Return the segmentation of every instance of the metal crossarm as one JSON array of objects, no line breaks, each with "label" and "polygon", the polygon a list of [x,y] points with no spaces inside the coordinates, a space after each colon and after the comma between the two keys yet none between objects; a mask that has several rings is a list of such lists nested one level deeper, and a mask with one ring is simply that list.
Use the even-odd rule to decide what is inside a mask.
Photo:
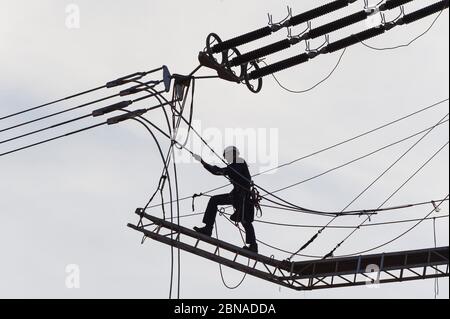
[{"label": "metal crossarm", "polygon": [[257,254],[217,239],[196,232],[190,229],[144,213],[140,209],[135,212],[150,222],[145,224],[139,223],[138,226],[128,223],[128,227],[140,232],[146,237],[170,246],[175,247],[209,260],[275,284],[297,290],[310,290],[398,282],[445,277],[449,277],[449,247],[437,248],[349,257],[297,262],[283,261]]},{"label": "metal crossarm", "polygon": [[[182,226],[177,225],[147,214],[137,213],[148,220],[153,223],[146,226],[137,226],[132,224],[128,224],[129,227],[144,234],[147,237],[159,242],[175,247],[234,269],[267,281],[287,287],[292,288],[290,284],[279,279],[289,274],[282,269],[287,268],[286,262],[277,260],[263,256],[208,236],[196,232]],[[177,239],[172,239],[169,237],[172,232]],[[161,234],[164,230],[169,231],[168,235]],[[229,259],[225,257],[227,251]],[[150,227],[155,228],[150,231]],[[277,273],[282,276],[276,276]]]},{"label": "metal crossarm", "polygon": [[289,282],[295,280],[301,282],[308,282],[308,289],[320,289],[364,285],[372,283],[386,283],[445,277],[449,277],[449,247],[437,248],[368,255],[355,257],[335,258],[327,260],[295,262],[292,267],[292,274],[284,279]]}]

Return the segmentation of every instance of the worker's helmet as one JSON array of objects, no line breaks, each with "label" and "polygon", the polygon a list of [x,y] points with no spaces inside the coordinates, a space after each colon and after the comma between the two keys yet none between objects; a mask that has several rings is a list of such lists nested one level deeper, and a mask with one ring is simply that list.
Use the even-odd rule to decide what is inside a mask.
[{"label": "worker's helmet", "polygon": [[233,146],[228,146],[230,147],[226,147],[223,153],[223,155],[225,158],[227,154],[231,155],[232,154],[236,159],[240,154],[240,153],[237,147]]}]

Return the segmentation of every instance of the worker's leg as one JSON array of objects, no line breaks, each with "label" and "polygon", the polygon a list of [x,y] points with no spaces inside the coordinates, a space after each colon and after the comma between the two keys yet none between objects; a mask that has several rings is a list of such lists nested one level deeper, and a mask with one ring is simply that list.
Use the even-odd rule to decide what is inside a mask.
[{"label": "worker's leg", "polygon": [[242,224],[245,230],[246,234],[246,243],[250,245],[251,246],[255,246],[257,245],[255,231],[252,223],[243,221]]},{"label": "worker's leg", "polygon": [[217,195],[210,198],[205,214],[204,213],[203,223],[205,223],[207,227],[209,227],[212,229],[213,226],[216,218],[218,206],[227,205],[231,205],[232,203],[232,199],[230,195],[231,194],[223,194],[221,195]]}]

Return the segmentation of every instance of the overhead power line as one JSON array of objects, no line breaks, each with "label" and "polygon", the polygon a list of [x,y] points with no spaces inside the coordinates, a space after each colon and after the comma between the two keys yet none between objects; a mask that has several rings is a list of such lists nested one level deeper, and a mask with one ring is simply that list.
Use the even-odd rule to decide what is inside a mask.
[{"label": "overhead power line", "polygon": [[98,103],[120,96],[120,94],[115,94],[104,98],[98,99],[94,101],[86,103],[73,107],[44,116],[31,120],[20,123],[3,129],[0,129],[0,133],[8,131],[17,128],[30,124],[34,123],[59,115],[75,110],[79,109]]},{"label": "overhead power line", "polygon": [[[388,22],[342,39],[328,44],[320,49],[307,52],[281,61],[261,68],[253,71],[248,75],[249,79],[254,80],[258,79],[307,62],[312,59],[322,54],[332,53],[349,47],[358,43],[378,36],[398,26],[412,23],[448,8],[449,4],[449,0],[444,0],[408,14],[392,22]],[[259,58],[270,55],[285,49],[280,42],[251,52],[239,60],[239,62],[244,61],[249,58],[250,60]],[[327,33],[337,27],[341,28],[350,24],[357,20],[358,15],[354,15],[335,22],[324,28],[319,28],[320,31],[312,32],[312,35]],[[297,38],[298,43],[305,38],[311,37],[311,32]],[[360,18],[364,15],[360,12]]]},{"label": "overhead power line", "polygon": [[[335,212],[326,212],[314,210],[298,206],[283,199],[278,196],[276,196],[274,192],[270,192],[261,187],[261,186],[254,183],[255,186],[264,191],[268,195],[282,202],[282,204],[278,203],[281,206],[293,208],[305,213],[325,215],[334,215],[335,217],[344,215],[348,212],[343,211],[334,213]],[[222,161],[224,161],[214,150],[192,126],[182,115],[183,114],[178,114],[183,121],[191,127],[191,129],[210,150]],[[431,130],[443,123],[439,123],[430,129]],[[267,200],[269,199],[263,195],[262,197]],[[274,203],[276,202],[272,200],[268,200]],[[363,211],[358,211],[361,212]]]},{"label": "overhead power line", "polygon": [[443,203],[445,201],[449,199],[449,195],[447,195],[445,199],[441,202],[437,203],[435,208],[432,210],[414,225],[403,232],[399,235],[388,241],[384,243],[368,249],[350,254],[338,256],[335,257],[342,257],[359,255],[367,253],[384,247],[402,238],[408,234],[412,231],[429,218],[432,214],[436,212],[436,209],[439,209]]},{"label": "overhead power line", "polygon": [[[269,26],[264,27],[216,44],[210,48],[212,53],[219,53],[266,37],[284,28],[288,28],[306,23],[325,15],[342,9],[357,1],[355,0],[337,0],[294,16],[291,16],[291,11],[289,11],[288,18],[279,23],[269,22]],[[312,32],[309,36],[319,37],[321,32],[327,31],[325,34],[339,29],[343,27],[347,24],[352,24],[364,19],[369,15],[374,13],[373,8],[367,10],[361,11],[353,15],[328,24],[324,25]],[[377,9],[382,11],[391,10],[413,1],[414,0],[387,0],[385,4],[382,5]],[[287,44],[279,43],[278,45],[274,45],[273,47],[282,47]],[[271,15],[269,20],[272,20]]]},{"label": "overhead power line", "polygon": [[363,41],[361,41],[362,44],[367,47],[373,50],[379,51],[394,50],[401,48],[404,48],[409,46],[427,34],[433,27],[441,16],[445,9],[445,7],[443,10],[439,12],[428,28],[423,32],[408,42],[404,44],[397,45],[389,47],[377,47],[368,44]]},{"label": "overhead power line", "polygon": [[347,144],[354,141],[379,131],[386,128],[393,126],[393,125],[404,121],[410,118],[435,108],[450,100],[446,98],[435,103],[428,105],[417,110],[404,116],[402,116],[396,119],[359,134],[352,137],[318,150],[309,154],[295,159],[280,165],[274,168],[268,169],[260,173],[253,175],[255,177],[269,173],[277,170],[294,164],[317,155],[321,154],[325,152]]},{"label": "overhead power line", "polygon": [[[439,154],[450,144],[447,142],[437,151],[418,169],[401,185],[379,206],[382,207],[403,188],[419,173]],[[354,228],[354,230],[347,235],[342,241],[338,243],[334,249],[324,256],[324,260],[325,259],[334,255],[335,251],[339,248],[355,234],[366,222],[370,220],[368,216],[364,221]],[[414,226],[411,230],[418,226],[424,220],[432,214],[429,214],[426,216]],[[448,197],[441,201],[439,207],[445,201],[447,201]],[[433,211],[434,212],[436,211],[436,207]]]},{"label": "overhead power line", "polygon": [[[51,114],[17,124],[0,130],[0,133],[4,132],[24,126],[30,124],[38,122],[47,119],[76,110],[108,100],[118,97],[123,97],[134,94],[139,93],[144,91],[143,86],[139,85],[124,90],[117,94],[112,95],[89,102],[59,111],[55,112]],[[155,94],[147,95],[135,100],[135,102],[149,98],[155,96]],[[159,91],[162,93],[163,91]]]},{"label": "overhead power line", "polygon": [[[352,137],[339,142],[298,158],[275,167],[253,175],[252,177],[257,177],[277,170],[294,164],[307,159],[344,145],[374,133],[398,123],[434,108],[448,101],[448,98],[422,108],[416,111],[379,126]],[[389,145],[375,152],[378,152],[388,147],[393,146],[401,142],[414,137],[426,131],[425,129],[411,136]],[[202,194],[209,194],[222,189],[230,185],[231,184],[227,184],[202,192]],[[351,162],[344,164],[345,167],[356,161],[366,157],[371,156],[373,152],[372,152]],[[184,201],[192,199],[192,195],[180,198],[180,201]],[[155,205],[153,206],[149,206],[149,209],[158,207],[161,205]],[[290,188],[299,185],[299,183],[290,185]],[[331,170],[335,170],[343,166],[341,165]],[[302,183],[306,182],[310,179],[299,182]],[[319,176],[325,175],[323,173]],[[282,189],[278,190],[282,192]]]},{"label": "overhead power line", "polygon": [[[346,205],[342,211],[345,211],[353,204],[364,194],[371,188],[384,176],[395,166],[407,155],[413,150],[437,127],[443,123],[445,119],[450,114],[446,114],[443,118],[438,121],[435,125],[428,130],[410,147],[404,152],[391,164],[380,174],[362,191],[353,199]],[[300,248],[297,252],[301,252],[313,243],[323,232],[327,228],[323,228],[316,233],[311,239]],[[337,219],[334,216],[327,224],[326,226],[330,225]],[[325,259],[333,255],[334,250],[324,257]],[[386,201],[376,209],[382,208]],[[366,220],[370,220],[371,216],[368,216]],[[338,248],[336,246],[335,250]],[[291,258],[294,256],[292,254]]]},{"label": "overhead power line", "polygon": [[[276,226],[295,228],[312,228],[319,229],[324,227],[325,225],[298,224],[276,222],[263,219],[255,219],[255,222],[258,223]],[[362,228],[371,227],[391,225],[397,224],[401,224],[414,222],[422,220],[422,218],[415,218],[417,219],[412,219],[390,220],[385,222],[373,223],[361,225]],[[328,229],[353,229],[356,227],[352,225],[341,225],[337,226],[331,225],[326,227]],[[193,213],[191,214],[181,215],[178,217],[184,219],[187,218],[196,217],[204,214],[203,212],[201,213]],[[442,199],[444,200],[439,200],[423,203],[423,205],[430,205],[434,202],[434,203],[443,202],[448,202],[450,199]],[[436,219],[436,220],[449,218],[450,215],[444,215],[440,216],[424,219],[429,220]],[[232,215],[227,213],[223,213],[229,216]],[[413,205],[416,207],[421,205]],[[278,210],[280,208],[273,207]]]},{"label": "overhead power line", "polygon": [[164,103],[165,104],[155,106],[145,109],[141,109],[127,113],[126,114],[110,118],[107,121],[100,123],[81,129],[77,130],[64,134],[35,143],[31,144],[21,147],[2,153],[0,153],[0,157],[6,156],[17,152],[38,146],[57,140],[76,134],[89,130],[105,125],[113,125],[142,115],[150,111],[161,107],[168,104]]},{"label": "overhead power line", "polygon": [[[69,124],[91,117],[97,117],[105,115],[111,113],[115,111],[122,110],[128,107],[133,104],[155,96],[157,94],[149,94],[134,100],[127,100],[112,104],[95,110],[88,114],[55,124],[36,130],[23,134],[9,138],[4,140],[0,140],[0,145],[9,142],[23,138],[52,129],[63,126]],[[159,108],[159,107],[167,104],[163,103],[154,108]],[[61,111],[66,113],[67,111]],[[89,103],[94,104],[95,102]],[[61,114],[61,112],[58,113]]]},{"label": "overhead power line", "polygon": [[320,17],[346,7],[351,4],[357,1],[355,0],[337,0],[292,17],[290,17],[281,23],[276,23],[245,34],[216,44],[211,49],[213,53],[219,53],[266,37],[286,27],[296,26]]},{"label": "overhead power line", "polygon": [[[326,81],[331,77],[338,68],[340,65],[343,57],[346,52],[347,49],[344,49],[339,57],[337,62],[336,64],[327,76],[326,76],[321,80],[309,88],[301,90],[294,90],[290,89],[283,85],[280,81],[275,75],[276,74],[272,74],[272,76],[276,82],[281,88],[290,93],[297,94],[301,94],[309,92],[313,90]],[[263,61],[264,65],[267,66],[269,65],[267,63]]]},{"label": "overhead power line", "polygon": [[[307,225],[291,224],[261,220],[254,220],[258,223],[271,225],[276,226],[296,228],[311,228],[320,229],[324,227],[324,225]],[[382,226],[398,224],[402,224],[416,222],[424,219],[420,218],[421,219],[408,219],[398,220],[383,222],[361,225],[362,228]],[[335,226],[331,225],[325,227],[328,229],[354,229],[356,226],[345,225],[339,226]],[[437,216],[439,217],[427,218],[423,220],[439,219],[449,218],[450,215]]]},{"label": "overhead power line", "polygon": [[[349,161],[318,174],[311,177],[289,185],[281,188],[279,188],[271,193],[278,193],[292,188],[327,174],[350,165],[356,162],[371,156],[382,151],[404,142],[413,138],[419,135],[427,132],[431,130],[435,126],[433,126],[413,134],[389,144],[375,150],[366,154]],[[448,120],[444,120],[437,126],[440,126],[450,121]]]},{"label": "overhead power line", "polygon": [[[432,220],[428,218],[435,212],[435,211],[441,207],[444,202],[449,200],[449,194],[441,201],[436,203],[436,205],[425,217],[420,219],[416,224],[395,238],[373,248],[362,251],[355,252],[350,254],[341,255],[337,255],[333,257],[339,258],[344,257],[348,257],[360,255],[379,249],[388,245],[394,242],[403,237],[414,229],[422,223],[427,220]],[[257,239],[257,242],[262,245],[277,251],[283,253],[293,256],[299,257],[319,259],[324,256],[316,255],[303,254],[290,251],[276,246],[260,239]],[[231,224],[238,228],[242,231],[240,227],[235,225],[229,218],[226,218]]]},{"label": "overhead power line", "polygon": [[88,94],[106,88],[111,88],[123,85],[142,78],[147,75],[164,69],[164,72],[168,72],[167,67],[163,66],[163,67],[152,70],[145,72],[137,72],[117,79],[109,82],[106,84],[95,88],[78,93],[37,106],[25,109],[24,110],[0,117],[0,121],[6,119],[26,113],[39,109],[61,102],[65,101]]},{"label": "overhead power line", "polygon": [[[237,66],[242,65],[287,49],[294,45],[323,36],[365,20],[370,16],[381,11],[392,10],[385,7],[380,7],[378,8],[368,8],[331,22],[309,30],[298,36],[291,37],[249,52],[238,56],[234,58],[230,61],[230,66]],[[287,65],[289,64],[287,61],[291,63],[299,62],[307,58],[313,57],[307,54],[299,59],[294,58],[286,61]],[[253,72],[258,72],[258,70]]]}]

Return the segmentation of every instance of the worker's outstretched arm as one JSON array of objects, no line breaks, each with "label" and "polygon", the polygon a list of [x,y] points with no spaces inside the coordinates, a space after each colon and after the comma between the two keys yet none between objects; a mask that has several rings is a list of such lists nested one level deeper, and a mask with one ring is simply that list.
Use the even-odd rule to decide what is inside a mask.
[{"label": "worker's outstretched arm", "polygon": [[207,170],[214,175],[226,175],[226,168],[222,168],[212,165],[211,165],[207,163],[202,160],[201,162],[205,169]]},{"label": "worker's outstretched arm", "polygon": [[222,168],[206,163],[200,156],[196,155],[193,157],[200,162],[204,167],[207,170],[212,174],[221,176],[222,175],[226,175],[227,171],[227,169],[226,168]]}]

